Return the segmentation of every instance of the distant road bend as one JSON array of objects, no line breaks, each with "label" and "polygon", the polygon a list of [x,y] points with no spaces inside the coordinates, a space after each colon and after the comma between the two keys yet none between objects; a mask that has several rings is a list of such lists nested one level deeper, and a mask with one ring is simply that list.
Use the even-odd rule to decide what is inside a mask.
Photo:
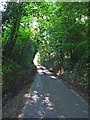
[{"label": "distant road bend", "polygon": [[49,73],[49,72],[45,67],[41,66],[37,66],[38,72],[35,77],[34,80],[34,81],[30,89],[29,90],[28,94],[26,95],[27,99],[21,114],[19,116],[22,118],[88,118],[88,104],[77,94],[71,89],[67,88],[67,86],[61,81],[63,80],[58,79]]}]

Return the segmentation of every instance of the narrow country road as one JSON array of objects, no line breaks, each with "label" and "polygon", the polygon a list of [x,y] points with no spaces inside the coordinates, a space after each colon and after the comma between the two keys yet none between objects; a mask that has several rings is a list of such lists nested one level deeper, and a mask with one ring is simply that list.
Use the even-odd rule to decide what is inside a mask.
[{"label": "narrow country road", "polygon": [[68,88],[67,87],[60,79],[58,79],[50,74],[43,66],[38,66],[38,72],[35,77],[34,81],[30,89],[28,94],[26,94],[26,98],[27,96],[26,102],[22,110],[22,112],[19,116],[19,117],[24,118],[88,118],[88,104],[77,94],[72,90]]}]

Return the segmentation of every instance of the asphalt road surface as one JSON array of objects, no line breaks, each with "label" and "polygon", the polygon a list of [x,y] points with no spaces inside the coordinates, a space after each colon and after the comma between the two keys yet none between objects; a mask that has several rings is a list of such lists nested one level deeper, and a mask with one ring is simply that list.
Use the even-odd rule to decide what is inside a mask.
[{"label": "asphalt road surface", "polygon": [[88,104],[77,94],[71,89],[68,88],[62,81],[63,80],[58,79],[52,75],[42,66],[38,66],[38,72],[35,77],[34,81],[31,87],[28,92],[29,93],[24,96],[28,98],[27,99],[24,108],[23,107],[22,112],[19,116],[19,117],[24,118],[88,118]]}]

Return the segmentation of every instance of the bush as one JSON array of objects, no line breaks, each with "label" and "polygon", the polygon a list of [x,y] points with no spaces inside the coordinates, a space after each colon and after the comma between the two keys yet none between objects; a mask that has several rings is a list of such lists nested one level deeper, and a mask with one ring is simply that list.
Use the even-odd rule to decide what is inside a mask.
[{"label": "bush", "polygon": [[3,80],[3,87],[2,85],[3,89],[3,94],[5,94],[12,91],[16,89],[16,86],[17,88],[20,84],[27,83],[28,79],[27,79],[29,75],[33,74],[32,73],[32,69],[35,73],[35,69],[36,70],[33,64],[29,67],[28,65],[28,68],[24,66],[20,66],[22,65],[15,63],[17,62],[12,59],[8,59],[4,65],[2,66]]}]

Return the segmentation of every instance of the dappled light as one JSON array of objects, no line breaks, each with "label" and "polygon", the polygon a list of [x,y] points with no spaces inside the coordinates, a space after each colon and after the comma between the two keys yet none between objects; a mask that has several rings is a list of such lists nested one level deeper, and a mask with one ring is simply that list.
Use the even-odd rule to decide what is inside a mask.
[{"label": "dappled light", "polygon": [[[88,50],[89,46],[88,42],[89,38],[88,31],[88,26],[89,21],[88,12],[88,2],[45,2],[46,0],[43,2],[21,2],[20,0],[16,0],[16,2],[4,2],[7,0],[4,0],[0,6],[2,17],[1,23],[2,29],[2,41],[2,72],[3,78],[2,83],[3,81],[2,87],[3,91],[3,105],[4,111],[3,117],[10,118],[15,118],[16,116],[19,118],[80,118],[87,118],[88,114],[88,73],[90,57],[88,55]],[[24,86],[28,85],[28,91]],[[23,96],[18,96],[19,92]],[[11,102],[6,102],[10,100]]]},{"label": "dappled light", "polygon": [[43,70],[38,70],[36,71],[40,74],[43,74]]},{"label": "dappled light", "polygon": [[57,118],[66,118],[65,115],[60,115],[62,116],[58,116]]},{"label": "dappled light", "polygon": [[40,74],[49,74],[47,75],[51,74],[46,68],[46,67],[39,65],[35,66],[37,67],[37,72]]},{"label": "dappled light", "polygon": [[[76,98],[76,93],[74,93],[65,86],[64,85],[60,80],[56,77],[52,75],[46,74],[48,75],[42,74],[41,74],[42,72],[47,69],[43,66],[38,65],[38,74],[31,88],[28,93],[26,93],[23,97],[27,98],[26,101],[26,102],[22,110],[21,114],[18,115],[18,118],[48,118],[68,118],[67,114],[69,114],[74,117],[77,114],[79,117],[80,115],[81,114],[88,114],[87,110],[82,109],[82,110],[80,109],[81,105],[78,98]],[[64,91],[66,88],[66,96],[63,92],[64,98],[64,99],[61,98],[60,95],[62,96],[61,90],[62,92],[62,87],[64,87]],[[71,105],[72,110],[69,109],[69,106],[65,101],[69,102],[69,100]],[[67,94],[71,94],[72,96],[72,101],[70,101],[70,99],[67,95]],[[55,86],[55,90],[51,91],[49,90],[54,86]],[[80,112],[78,113],[80,114],[76,113],[76,109]],[[57,90],[60,90],[59,93],[57,93]],[[63,105],[65,105],[63,110],[62,107]],[[49,82],[51,85],[50,84],[48,89],[48,86]],[[63,114],[63,111],[65,111],[65,114]],[[63,104],[60,104],[61,101]],[[62,84],[60,87],[60,83]],[[73,100],[76,99],[76,101]],[[43,85],[44,82],[44,87]],[[35,86],[34,88],[32,87]],[[61,105],[61,109],[60,107]],[[58,108],[58,112],[57,110]],[[68,108],[68,112],[67,110]],[[42,78],[44,79],[41,79]]]},{"label": "dappled light", "polygon": [[56,79],[56,77],[55,76],[51,76],[51,78]]},{"label": "dappled light", "polygon": [[30,95],[30,94],[31,93],[27,93],[23,96],[26,98],[32,97]]},{"label": "dappled light", "polygon": [[[39,94],[39,92],[35,90],[35,92],[34,90],[31,96],[30,95],[26,93],[24,96],[25,97],[27,97],[27,100],[24,108],[23,109],[24,113],[26,109],[28,109],[28,106],[30,108],[29,111],[28,115],[29,114],[30,116],[31,112],[36,111],[35,113],[38,117],[43,118],[48,111],[49,113],[54,110],[54,107],[53,102],[50,101],[50,94],[48,93],[43,94]],[[23,114],[19,114],[18,117],[19,118],[25,117],[23,116],[26,114],[28,113],[25,113],[25,114],[21,113]],[[40,109],[41,110],[37,110],[40,108],[39,107],[38,105],[41,104],[40,106],[41,106]],[[33,117],[32,114],[31,117]]]}]

